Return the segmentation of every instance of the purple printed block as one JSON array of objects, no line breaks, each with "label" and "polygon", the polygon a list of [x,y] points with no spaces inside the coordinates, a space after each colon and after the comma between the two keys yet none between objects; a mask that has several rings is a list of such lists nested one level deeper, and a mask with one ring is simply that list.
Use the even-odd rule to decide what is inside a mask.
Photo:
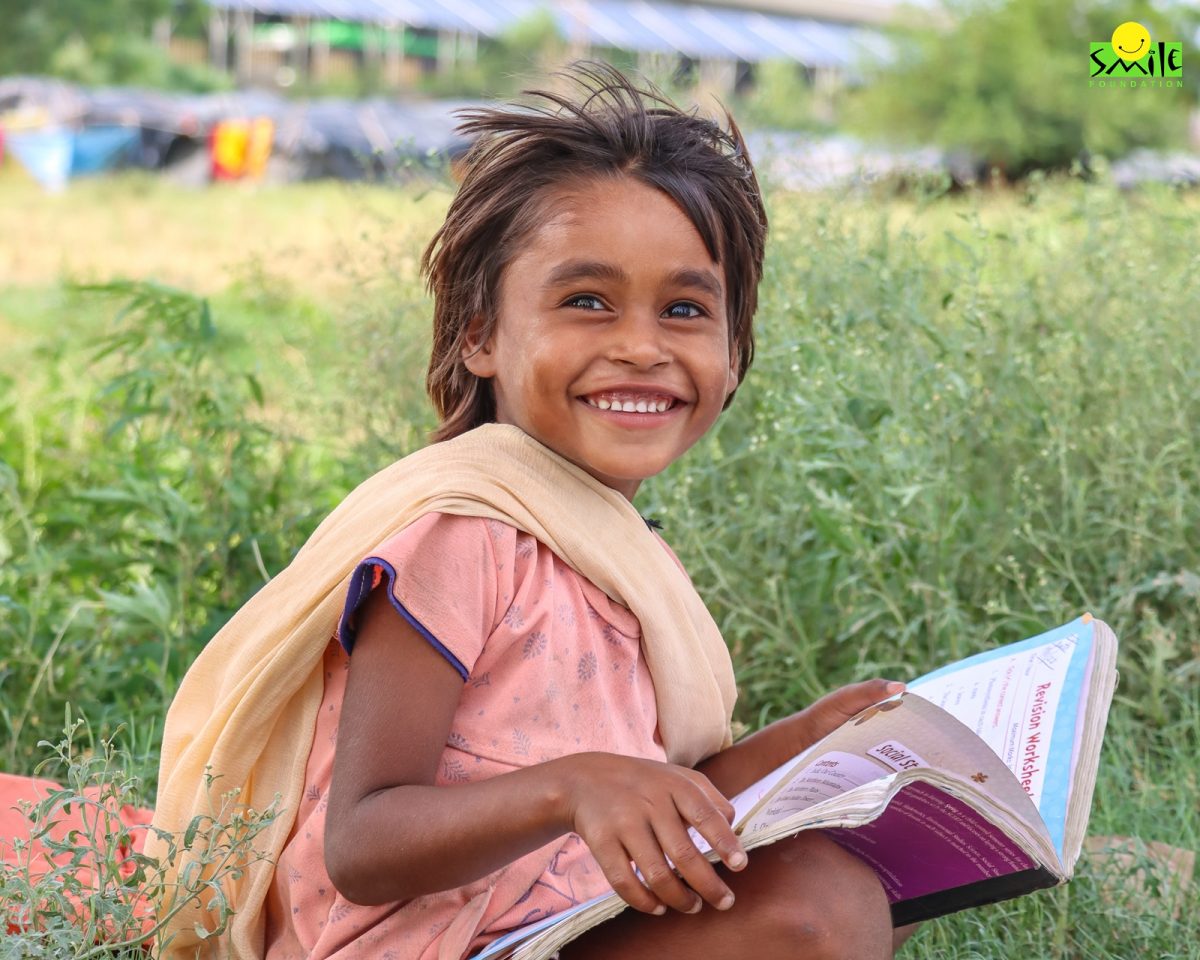
[{"label": "purple printed block", "polygon": [[871,823],[854,829],[837,828],[826,831],[835,841],[867,862],[877,873],[891,904],[1026,870],[1036,864],[1008,835],[962,802],[928,783],[916,782],[904,787],[892,800],[883,814]]}]

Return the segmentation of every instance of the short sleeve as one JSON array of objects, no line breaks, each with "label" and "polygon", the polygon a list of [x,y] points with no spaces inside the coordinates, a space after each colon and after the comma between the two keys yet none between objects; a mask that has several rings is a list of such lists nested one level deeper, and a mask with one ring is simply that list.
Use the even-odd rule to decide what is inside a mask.
[{"label": "short sleeve", "polygon": [[356,631],[355,615],[373,588],[386,583],[393,606],[423,638],[438,650],[465,680],[481,654],[485,642],[503,617],[500,598],[506,590],[500,576],[506,572],[497,561],[494,543],[484,518],[428,513],[414,521],[361,561],[352,575],[345,607],[338,629],[339,640],[347,652],[352,654]]}]

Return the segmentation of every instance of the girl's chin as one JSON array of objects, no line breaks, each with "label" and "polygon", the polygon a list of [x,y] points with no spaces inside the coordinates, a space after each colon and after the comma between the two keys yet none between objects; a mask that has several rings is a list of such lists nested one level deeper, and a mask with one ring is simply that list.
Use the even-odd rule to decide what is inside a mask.
[{"label": "girl's chin", "polygon": [[631,498],[641,483],[663,471],[670,463],[657,463],[651,464],[640,464],[635,467],[627,463],[605,470],[601,464],[590,464],[583,466],[595,479]]}]

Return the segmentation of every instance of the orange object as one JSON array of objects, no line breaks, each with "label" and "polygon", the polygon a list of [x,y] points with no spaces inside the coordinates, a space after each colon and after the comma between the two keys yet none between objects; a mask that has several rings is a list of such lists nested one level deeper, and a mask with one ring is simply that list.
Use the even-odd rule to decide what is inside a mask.
[{"label": "orange object", "polygon": [[260,179],[263,175],[272,150],[274,135],[274,123],[269,117],[258,117],[252,121],[246,146],[243,174],[254,179]]},{"label": "orange object", "polygon": [[256,117],[251,120],[241,119],[222,120],[215,124],[210,134],[209,143],[211,166],[212,180],[236,180],[248,177],[258,179],[262,177],[273,146],[274,124],[269,117]]},{"label": "orange object", "polygon": [[210,150],[212,180],[235,180],[241,178],[245,169],[247,149],[250,136],[250,124],[244,120],[223,120],[215,124],[210,134]]}]

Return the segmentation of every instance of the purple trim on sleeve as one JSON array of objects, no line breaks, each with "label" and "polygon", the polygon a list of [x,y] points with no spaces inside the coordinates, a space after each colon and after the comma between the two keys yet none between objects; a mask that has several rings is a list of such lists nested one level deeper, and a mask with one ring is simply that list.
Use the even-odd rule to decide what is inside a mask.
[{"label": "purple trim on sleeve", "polygon": [[409,612],[394,594],[396,575],[394,567],[387,561],[377,557],[370,557],[360,563],[352,576],[345,607],[338,629],[339,640],[348,655],[352,653],[355,640],[355,631],[349,621],[373,587],[373,566],[379,566],[386,571],[388,579],[387,595],[393,606],[418,633],[453,666],[465,682],[468,678],[469,672],[457,657],[447,648]]}]

